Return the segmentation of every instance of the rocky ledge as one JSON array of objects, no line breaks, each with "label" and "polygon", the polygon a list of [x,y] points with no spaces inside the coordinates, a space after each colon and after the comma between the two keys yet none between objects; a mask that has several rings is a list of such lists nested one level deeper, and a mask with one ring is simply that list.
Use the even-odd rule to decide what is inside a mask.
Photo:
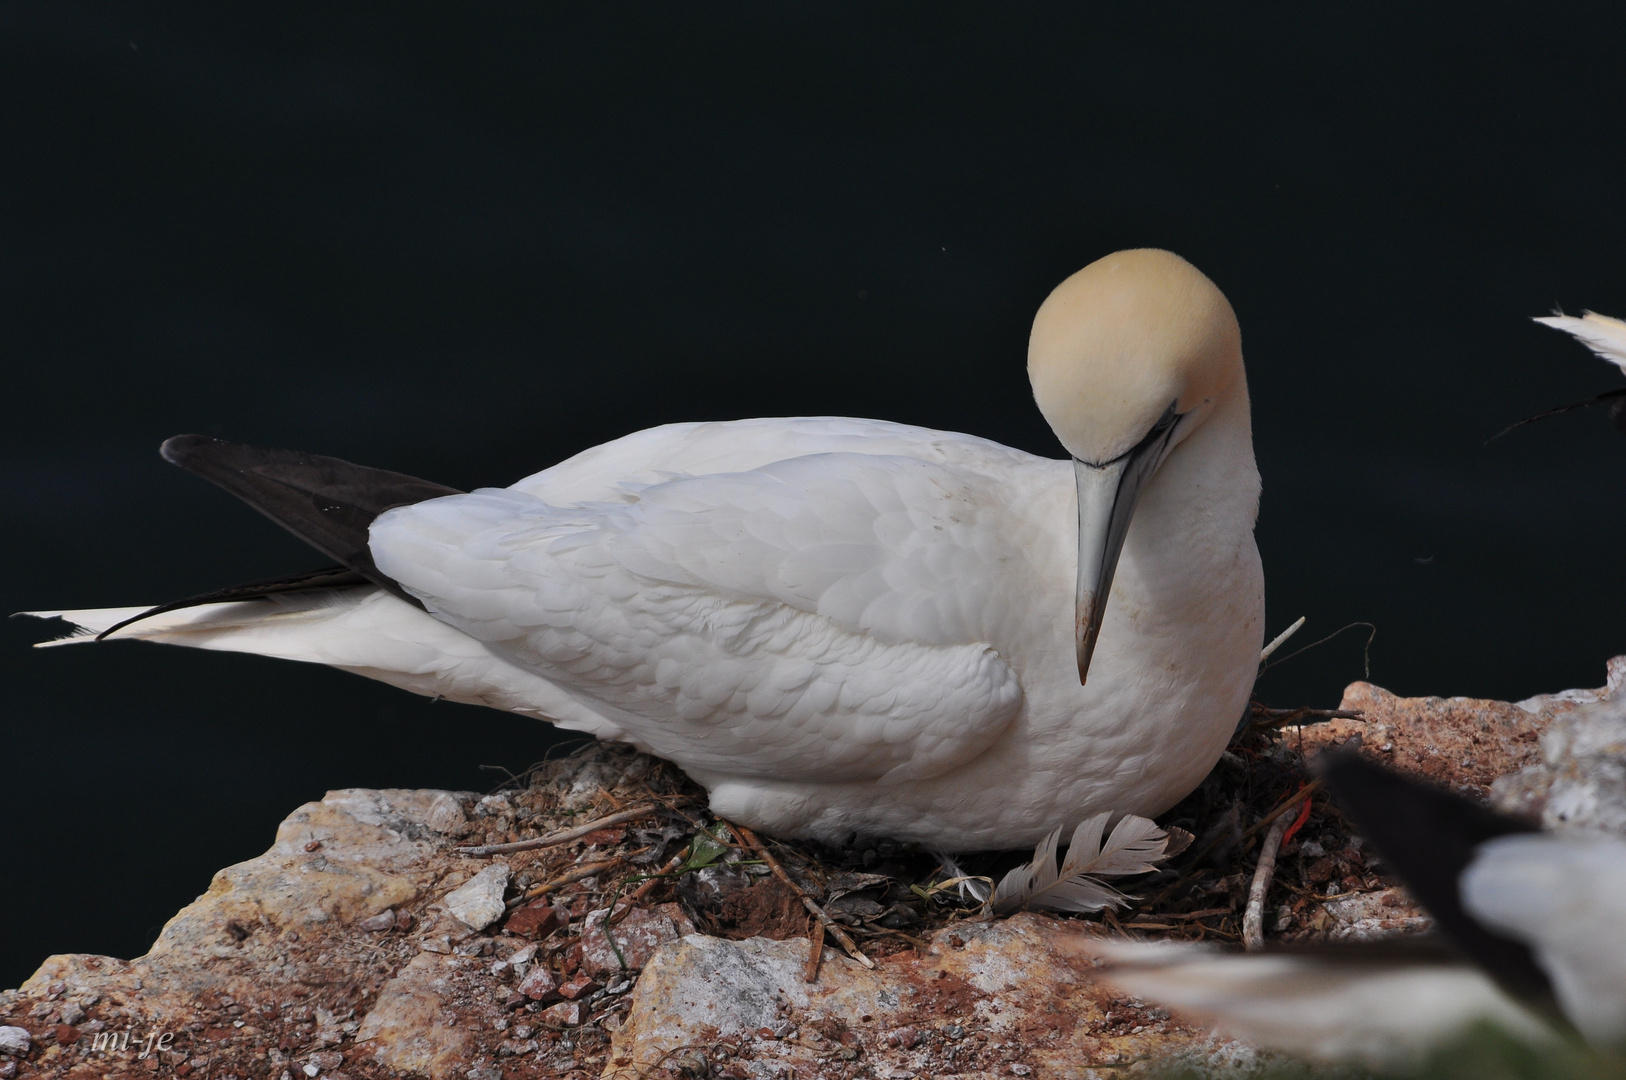
[{"label": "rocky ledge", "polygon": [[[1283,728],[1270,716],[1245,733],[1199,792],[1169,815],[1201,834],[1189,862],[1136,885],[1142,902],[1115,917],[1067,918],[1030,913],[992,921],[941,881],[950,874],[925,853],[882,844],[849,853],[775,844],[792,889],[705,811],[704,799],[666,764],[607,745],[541,767],[500,793],[343,789],[294,811],[265,855],[218,872],[205,895],[173,917],[145,957],[51,956],[20,989],[0,993],[0,1075],[315,1078],[746,1077],[1120,1076],[1175,1053],[1223,1072],[1255,1060],[1250,1049],[1215,1038],[1095,982],[1083,939],[1099,933],[1235,940],[1254,839],[1247,827],[1300,782],[1306,753],[1360,734],[1364,752],[1562,826],[1626,830],[1626,703],[1609,700],[1626,667],[1612,660],[1607,687],[1509,703],[1461,699],[1401,699],[1362,682],[1349,687],[1341,708],[1362,716]],[[1319,799],[1283,850],[1272,895],[1273,933],[1288,940],[1411,932],[1428,922]],[[855,940],[851,955],[827,942],[815,957],[798,888],[822,903]],[[972,871],[996,873],[1016,857],[985,856]]]}]

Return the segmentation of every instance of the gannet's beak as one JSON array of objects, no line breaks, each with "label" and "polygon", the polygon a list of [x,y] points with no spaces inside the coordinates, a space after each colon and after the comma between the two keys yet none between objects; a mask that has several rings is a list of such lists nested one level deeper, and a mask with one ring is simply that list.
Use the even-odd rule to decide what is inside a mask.
[{"label": "gannet's beak", "polygon": [[1172,406],[1140,443],[1120,457],[1099,465],[1074,458],[1078,498],[1078,561],[1076,599],[1076,643],[1080,684],[1087,684],[1087,675],[1099,633],[1119,557],[1141,492],[1166,455],[1179,418]]}]

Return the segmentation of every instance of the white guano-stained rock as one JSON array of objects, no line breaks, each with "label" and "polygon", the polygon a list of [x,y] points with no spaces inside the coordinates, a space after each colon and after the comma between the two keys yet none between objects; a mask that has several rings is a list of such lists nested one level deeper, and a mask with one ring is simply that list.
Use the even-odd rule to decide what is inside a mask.
[{"label": "white guano-stained rock", "polygon": [[1494,803],[1503,810],[1540,817],[1544,827],[1554,831],[1601,832],[1626,837],[1626,695],[1616,695],[1626,679],[1626,656],[1610,660],[1608,685],[1554,720],[1540,738],[1540,761],[1498,780],[1491,788]]},{"label": "white guano-stained rock", "polygon": [[448,911],[468,927],[476,931],[483,930],[503,916],[505,910],[504,896],[510,877],[510,869],[507,863],[494,863],[478,872],[475,876],[446,896],[444,901]]},{"label": "white guano-stained rock", "polygon": [[457,798],[448,792],[440,792],[435,795],[428,808],[423,823],[439,832],[449,834],[453,833],[467,822],[467,817]]}]

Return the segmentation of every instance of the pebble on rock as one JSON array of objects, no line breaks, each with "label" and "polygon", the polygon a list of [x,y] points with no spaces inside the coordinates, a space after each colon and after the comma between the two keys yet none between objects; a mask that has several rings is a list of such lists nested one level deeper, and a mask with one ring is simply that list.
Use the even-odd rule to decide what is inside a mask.
[{"label": "pebble on rock", "polygon": [[505,911],[503,897],[510,878],[510,867],[505,863],[495,863],[483,869],[471,879],[446,896],[445,901],[448,910],[464,924],[477,931],[483,930],[501,918]]},{"label": "pebble on rock", "polygon": [[383,932],[395,928],[396,916],[392,908],[385,911],[373,916],[361,920],[356,924],[360,929],[372,932]]},{"label": "pebble on rock", "polygon": [[430,828],[442,833],[451,833],[466,823],[467,818],[457,799],[448,793],[442,792],[436,795],[428,809],[425,822]]},{"label": "pebble on rock", "polygon": [[594,980],[586,972],[579,972],[576,976],[559,986],[558,990],[563,997],[573,1000],[581,999],[601,989],[601,984]]},{"label": "pebble on rock", "polygon": [[556,1000],[561,996],[558,983],[552,972],[544,965],[540,964],[530,970],[516,988],[516,993],[521,994],[535,1001],[549,1001]]},{"label": "pebble on rock", "polygon": [[31,1035],[25,1028],[14,1026],[0,1026],[0,1051],[15,1056],[25,1056],[31,1048]]},{"label": "pebble on rock", "polygon": [[569,909],[553,906],[546,900],[538,900],[519,908],[510,915],[504,926],[505,930],[512,934],[540,940],[550,935],[560,926],[569,923]]},{"label": "pebble on rock", "polygon": [[550,1006],[539,1014],[539,1019],[544,1023],[555,1026],[578,1026],[582,1021],[582,1007],[579,1002],[567,1001]]},{"label": "pebble on rock", "polygon": [[[618,982],[624,971],[641,969],[660,945],[677,940],[685,931],[693,931],[687,920],[674,905],[666,904],[654,909],[633,909],[609,929],[615,940],[613,946],[603,927],[609,909],[594,910],[587,915],[581,939],[583,949],[582,966],[594,978]],[[680,930],[673,917],[674,913],[687,924]]]}]

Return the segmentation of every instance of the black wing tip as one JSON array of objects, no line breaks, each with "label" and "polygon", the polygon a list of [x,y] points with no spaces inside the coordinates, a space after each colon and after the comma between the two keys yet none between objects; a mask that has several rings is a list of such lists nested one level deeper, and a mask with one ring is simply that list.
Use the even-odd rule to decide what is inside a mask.
[{"label": "black wing tip", "polygon": [[1438,785],[1389,769],[1351,750],[1323,754],[1315,763],[1335,800],[1421,904],[1435,917],[1439,930],[1509,993],[1550,1016],[1557,1015],[1552,985],[1527,944],[1488,929],[1463,906],[1459,882],[1481,844],[1501,836],[1541,831],[1536,822],[1499,812]]},{"label": "black wing tip", "polygon": [[[1313,764],[1314,772],[1323,778],[1334,794],[1349,802],[1361,800],[1363,795],[1406,792],[1440,806],[1454,809],[1463,817],[1504,832],[1541,832],[1541,825],[1533,819],[1494,810],[1438,784],[1409,775],[1375,762],[1365,754],[1353,748],[1339,748],[1319,755]],[[1372,804],[1363,802],[1363,809]]]},{"label": "black wing tip", "polygon": [[362,466],[340,459],[297,451],[244,444],[196,434],[177,435],[162,443],[160,453],[167,461],[226,490],[334,560],[410,603],[423,606],[398,583],[378,570],[370,553],[369,526],[379,515],[391,509],[461,492],[404,474]]},{"label": "black wing tip", "polygon": [[1351,746],[1340,746],[1328,750],[1315,757],[1311,764],[1312,771],[1335,790],[1347,784],[1361,785],[1373,782],[1385,782],[1391,777],[1400,779],[1399,774],[1370,760],[1356,748]]}]

